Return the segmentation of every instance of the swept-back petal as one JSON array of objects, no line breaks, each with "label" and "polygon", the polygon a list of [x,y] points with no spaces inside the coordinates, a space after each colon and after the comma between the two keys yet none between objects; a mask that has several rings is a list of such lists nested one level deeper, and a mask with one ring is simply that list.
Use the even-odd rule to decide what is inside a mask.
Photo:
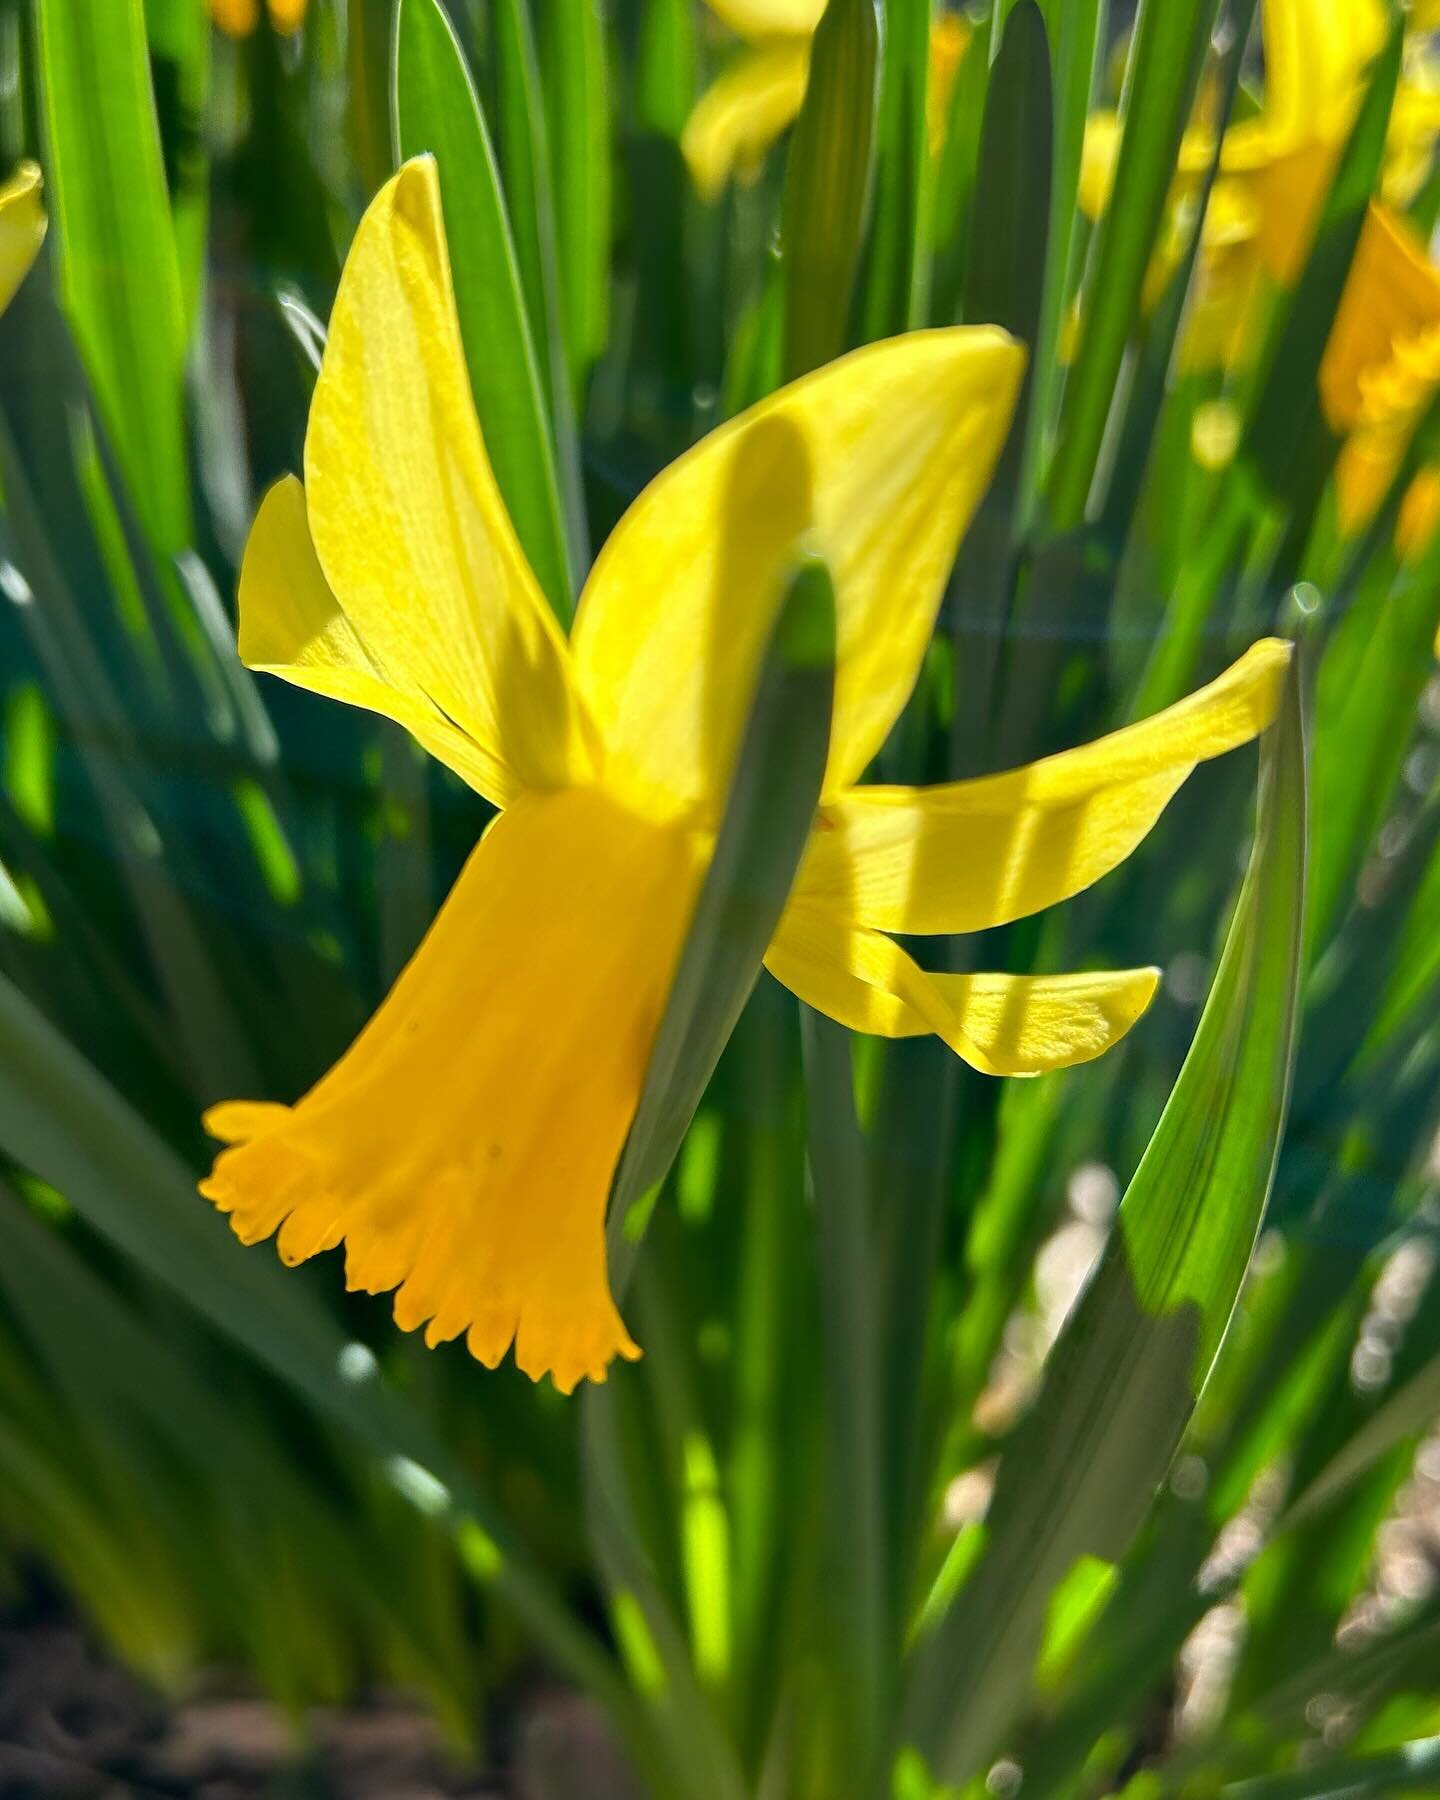
[{"label": "swept-back petal", "polygon": [[854,1030],[890,1038],[934,1033],[980,1072],[996,1075],[1031,1075],[1093,1059],[1116,1043],[1147,1009],[1156,991],[1160,972],[1153,968],[1053,976],[1016,977],[994,974],[947,975],[926,973],[889,936],[849,922],[833,911],[800,903],[789,906],[765,960],[772,974],[807,1003]]},{"label": "swept-back petal", "polygon": [[795,894],[867,926],[915,934],[972,932],[1008,922],[1064,900],[1097,880],[1133,852],[1197,762],[1219,755],[1259,734],[1276,713],[1291,646],[1269,638],[1259,642],[1215,681],[1155,716],[1076,749],[1000,775],[926,788],[874,787],[855,789],[824,806],[797,879]]},{"label": "swept-back petal", "polygon": [[7,306],[33,263],[45,236],[47,223],[41,200],[42,179],[40,169],[32,162],[24,162],[0,188],[0,312]]},{"label": "swept-back petal", "polygon": [[751,40],[813,33],[825,11],[827,0],[708,0],[709,8],[738,34]]},{"label": "swept-back petal", "polygon": [[457,320],[434,161],[424,156],[407,163],[377,194],[360,223],[342,275],[306,435],[305,480],[309,525],[320,568],[375,665],[420,692],[505,772],[501,804],[519,790],[551,790],[586,776],[590,768],[583,714],[571,678],[568,646],[526,562],[495,482],[475,415]]},{"label": "swept-back petal", "polygon": [[606,745],[607,774],[650,807],[718,814],[770,626],[797,543],[804,539],[825,557],[836,585],[838,662],[827,792],[841,790],[860,773],[883,741],[913,687],[960,537],[987,485],[1011,418],[1024,352],[1007,334],[991,326],[916,332],[864,348],[785,388],[714,432],[657,477],[624,515],[600,554],[582,597],[573,640],[582,689]]},{"label": "swept-back petal", "polygon": [[281,677],[302,688],[385,715],[405,727],[428,752],[447,764],[472,787],[502,804],[511,799],[515,785],[509,769],[452,723],[403,669],[387,668],[359,637],[325,580],[311,542],[303,487],[295,477],[284,477],[266,493],[247,540],[239,581],[239,654],[249,668]]},{"label": "swept-back petal", "polygon": [[584,1376],[601,1380],[613,1355],[638,1355],[613,1305],[605,1270],[604,1218],[610,1183],[630,1123],[700,875],[700,858],[683,831],[651,825],[592,788],[525,796],[484,836],[422,945],[353,1047],[295,1108],[233,1102],[212,1110],[206,1124],[229,1143],[202,1187],[247,1244],[279,1231],[279,1254],[292,1264],[345,1241],[347,1286],[377,1293],[397,1288],[395,1317],[404,1330],[426,1323],[431,1345],[466,1333],[472,1355],[494,1367],[514,1341],[519,1367],[568,1391]]},{"label": "swept-back petal", "polygon": [[732,177],[748,182],[758,175],[765,153],[801,111],[808,82],[810,54],[809,37],[780,39],[743,51],[703,94],[690,114],[681,137],[681,148],[697,193],[706,204],[717,200]]}]

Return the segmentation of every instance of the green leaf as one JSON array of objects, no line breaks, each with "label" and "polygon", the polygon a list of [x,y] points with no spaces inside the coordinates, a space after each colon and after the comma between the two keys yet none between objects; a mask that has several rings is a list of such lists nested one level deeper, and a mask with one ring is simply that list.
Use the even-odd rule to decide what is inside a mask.
[{"label": "green leaf", "polygon": [[609,1233],[612,1280],[619,1292],[633,1263],[634,1247],[624,1236],[624,1222],[631,1206],[666,1174],[760,971],[762,960],[780,918],[814,820],[828,749],[834,675],[834,594],[826,565],[809,556],[801,559],[778,613],[715,847],[652,1051],[647,1076],[612,1194]]},{"label": "green leaf", "polygon": [[833,1677],[848,1766],[855,1770],[855,1792],[867,1792],[889,1696],[896,1644],[890,1616],[884,1481],[888,1469],[882,1447],[879,1380],[881,1364],[874,1307],[871,1217],[866,1144],[855,1111],[850,1032],[808,1007],[801,1008],[808,1109],[808,1136],[822,1320],[827,1469],[825,1513],[830,1536],[834,1637]]},{"label": "green leaf", "polygon": [[50,206],[54,222],[61,295],[136,506],[158,552],[176,554],[191,541],[191,521],[183,415],[183,370],[186,346],[181,282],[149,70],[142,0],[38,0],[38,36]]},{"label": "green leaf", "polygon": [[395,41],[394,93],[396,136],[401,159],[429,151],[437,161],[458,311],[473,394],[496,478],[530,564],[563,624],[573,613],[574,587],[567,561],[564,525],[546,406],[503,192],[484,116],[458,40],[438,0],[400,0]]},{"label": "green leaf", "polygon": [[873,174],[881,36],[880,0],[833,0],[815,34],[806,98],[788,149],[781,229],[785,291],[784,379],[792,380],[834,359],[846,348],[850,307],[862,245]]},{"label": "green leaf", "polygon": [[496,88],[496,143],[511,220],[533,344],[548,402],[572,568],[584,572],[591,563],[573,399],[563,375],[564,357],[551,159],[540,87],[540,77],[527,0],[496,0],[493,23]]},{"label": "green leaf", "polygon": [[1110,201],[1095,233],[1085,281],[1080,343],[1066,388],[1060,439],[1050,474],[1047,503],[1050,527],[1059,534],[1074,529],[1083,519],[1126,347],[1138,316],[1144,280],[1170,188],[1182,136],[1191,112],[1202,58],[1214,23],[1218,0],[1140,0],[1121,102],[1124,125]]},{"label": "green leaf", "polygon": [[1175,1089],[1127,1193],[1101,1263],[1050,1354],[1039,1399],[1011,1440],[1000,1467],[980,1563],[948,1613],[918,1648],[907,1710],[908,1735],[947,1780],[966,1777],[1007,1739],[1029,1690],[1054,1591],[1083,1556],[1114,1564],[1124,1554],[1151,1504],[1215,1357],[1256,1237],[1283,1132],[1294,1053],[1306,855],[1305,752],[1298,677],[1292,674],[1284,707],[1264,744],[1255,848],[1207,1004]]},{"label": "green leaf", "polygon": [[1036,389],[1033,404],[1036,422],[1027,445],[1024,491],[1033,494],[1063,370],[1058,353],[1066,308],[1075,285],[1080,218],[1077,199],[1085,129],[1094,91],[1096,74],[1105,41],[1106,0],[1042,0],[1041,7],[1051,51],[1054,89],[1054,148],[1045,268],[1045,295],[1030,375]]},{"label": "green leaf", "polygon": [[1316,946],[1322,945],[1340,921],[1357,870],[1386,815],[1416,728],[1420,700],[1433,671],[1433,648],[1440,623],[1440,542],[1417,563],[1401,570],[1392,588],[1377,588],[1341,622],[1327,647],[1316,692],[1314,772],[1316,823],[1311,929]]},{"label": "green leaf", "polygon": [[610,107],[605,24],[601,0],[547,0],[540,12],[539,56],[554,189],[561,325],[573,397],[580,402],[587,374],[607,341],[611,220]]},{"label": "green leaf", "polygon": [[863,314],[865,340],[874,341],[925,323],[928,304],[930,221],[932,190],[928,137],[928,89],[931,13],[930,0],[885,0],[884,52],[881,83],[875,202],[866,268]]},{"label": "green leaf", "polygon": [[349,1431],[386,1464],[421,1472],[414,1490],[449,1510],[461,1540],[479,1534],[489,1546],[487,1573],[548,1651],[603,1703],[643,1752],[651,1737],[605,1652],[575,1620],[480,1496],[467,1472],[431,1432],[416,1406],[373,1379],[347,1379],[344,1336],[298,1281],[269,1256],[242,1248],[196,1190],[191,1171],[16,988],[0,976],[0,1149],[62,1193],[83,1218],[143,1270]]},{"label": "green leaf", "polygon": [[1440,1736],[1409,1743],[1371,1755],[1333,1758],[1298,1771],[1230,1784],[1221,1790],[1221,1800],[1368,1800],[1369,1796],[1396,1792],[1423,1793],[1440,1777]]}]

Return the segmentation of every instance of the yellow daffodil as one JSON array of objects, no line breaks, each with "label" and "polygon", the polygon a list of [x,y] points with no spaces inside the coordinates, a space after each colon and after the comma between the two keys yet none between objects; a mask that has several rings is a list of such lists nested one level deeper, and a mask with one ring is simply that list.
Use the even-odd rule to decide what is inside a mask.
[{"label": "yellow daffodil", "polygon": [[[1414,564],[1428,548],[1440,524],[1440,467],[1431,465],[1419,471],[1406,489],[1396,523],[1395,546],[1403,564]],[[1440,657],[1440,636],[1436,637],[1436,654]]]},{"label": "yellow daffodil", "polygon": [[[249,36],[257,29],[260,18],[260,0],[206,0],[212,22],[226,35],[238,39]],[[308,0],[266,0],[266,9],[271,27],[280,35],[289,36],[298,31],[304,23]]]},{"label": "yellow daffodil", "polygon": [[[812,41],[828,0],[706,0],[710,7],[743,41],[744,49],[696,103],[682,135],[681,147],[697,191],[706,203],[717,199],[732,178],[747,184],[757,178],[767,151],[801,111],[808,83]],[[937,18],[930,33],[930,71],[927,111],[931,153],[943,145],[948,104],[961,61],[973,33],[966,19],[949,11]]]},{"label": "yellow daffodil", "polygon": [[[1304,264],[1324,199],[1363,94],[1366,73],[1385,40],[1387,21],[1383,0],[1263,0],[1261,12],[1265,57],[1265,89],[1261,111],[1227,130],[1220,148],[1220,165],[1201,227],[1200,254],[1181,353],[1185,366],[1231,368],[1260,345],[1255,313],[1267,285],[1292,286]],[[1189,239],[1197,191],[1214,155],[1214,134],[1202,115],[1182,139],[1170,205],[1147,282],[1143,305],[1153,308],[1173,277]],[[1101,112],[1087,122],[1079,195],[1082,211],[1096,219],[1108,204],[1119,149],[1120,127],[1114,113]],[[1425,130],[1435,132],[1432,106],[1415,96],[1399,139],[1407,170],[1418,164]]]},{"label": "yellow daffodil", "polygon": [[24,161],[6,183],[0,184],[0,312],[8,305],[37,256],[46,232],[47,222],[41,199],[42,180],[40,169],[33,163]]},{"label": "yellow daffodil", "polygon": [[1440,272],[1430,263],[1424,246],[1405,220],[1373,202],[1368,210],[1318,375],[1326,421],[1345,441],[1337,469],[1337,494],[1341,529],[1355,531],[1372,516],[1399,469],[1412,434],[1440,383]]},{"label": "yellow daffodil", "polygon": [[1098,743],[1004,775],[928,789],[855,786],[904,706],[927,648],[949,568],[1007,433],[1024,357],[1006,333],[982,326],[919,332],[862,349],[790,386],[714,432],[662,473],[630,507],[594,563],[568,640],[545,603],[502,504],[470,398],[433,162],[408,162],[366,211],[342,274],[304,446],[305,477],[272,487],[255,521],[240,577],[240,652],[249,666],[392,717],[502,811],[475,849],[425,940],[353,1047],[295,1106],[231,1101],[206,1115],[224,1149],[202,1187],[248,1243],[275,1233],[287,1263],[345,1243],[350,1287],[395,1294],[396,1321],[497,1365],[513,1342],[519,1367],[566,1390],[637,1351],[612,1303],[603,1252],[606,1200],[719,819],[765,646],[799,544],[821,552],[835,581],[837,661],[831,743],[815,827],[766,963],[796,994],[849,1025],[891,1036],[934,1032],[980,1070],[1027,1075],[1099,1055],[1131,1026],[1154,994],[1156,970],[1031,977],[929,975],[888,935],[969,932],[1036,912],[1092,883],[1132,852],[1196,762],[1250,739],[1272,718],[1289,648],[1264,641],[1200,694]]}]

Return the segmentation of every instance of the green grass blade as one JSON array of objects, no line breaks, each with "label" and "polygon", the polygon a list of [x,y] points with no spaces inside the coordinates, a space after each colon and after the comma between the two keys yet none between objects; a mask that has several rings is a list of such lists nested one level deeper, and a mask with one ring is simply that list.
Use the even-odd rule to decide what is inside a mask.
[{"label": "green grass blade", "polygon": [[183,423],[184,305],[149,70],[142,0],[38,0],[38,38],[48,177],[62,297],[137,508],[158,552],[176,554],[191,540],[191,518]]},{"label": "green grass blade", "polygon": [[1033,493],[1052,420],[1062,370],[1058,353],[1066,306],[1073,291],[1079,218],[1077,199],[1085,126],[1095,86],[1096,73],[1106,36],[1108,0],[1042,0],[1041,8],[1050,45],[1054,80],[1054,148],[1045,268],[1045,297],[1033,356],[1034,424],[1027,447],[1023,486],[1027,497]]},{"label": "green grass blade", "polygon": [[493,22],[493,56],[495,71],[495,142],[510,214],[532,340],[549,406],[572,568],[588,570],[590,556],[573,398],[567,380],[556,376],[565,367],[551,154],[541,95],[540,72],[527,0],[496,0]]},{"label": "green grass blade", "polygon": [[929,0],[885,0],[884,52],[881,83],[875,202],[865,278],[863,309],[864,338],[870,342],[925,324],[928,304],[930,211],[933,201],[927,121],[931,12]]},{"label": "green grass blade", "polygon": [[157,1281],[167,1287],[390,1465],[398,1459],[428,1472],[462,1537],[482,1534],[487,1574],[548,1651],[644,1745],[649,1736],[607,1655],[579,1625],[479,1496],[464,1469],[430,1432],[417,1408],[374,1380],[346,1380],[340,1355],[346,1339],[299,1282],[272,1259],[243,1249],[195,1189],[193,1174],[15,988],[0,977],[0,1149],[61,1192],[90,1225]]},{"label": "green grass blade", "polygon": [[785,308],[784,377],[792,380],[836,358],[847,346],[850,305],[861,252],[873,173],[882,26],[878,0],[833,0],[816,31],[806,98],[789,147],[782,215]]},{"label": "green grass blade", "polygon": [[1255,1240],[1283,1131],[1294,1052],[1306,860],[1305,750],[1297,676],[1292,676],[1285,705],[1264,746],[1259,817],[1250,867],[1204,1013],[1183,1070],[1130,1187],[1098,1269],[1051,1354],[1040,1396],[1002,1459],[980,1563],[956,1602],[918,1649],[908,1709],[909,1734],[947,1780],[966,1776],[1006,1738],[1028,1691],[1053,1592],[1083,1559],[1117,1563],[1146,1514],[1212,1364]]},{"label": "green grass blade", "polygon": [[611,228],[610,103],[606,37],[600,0],[546,0],[540,12],[539,55],[554,190],[561,325],[573,397],[579,405],[590,368],[606,344],[609,326],[609,265]]},{"label": "green grass blade", "polygon": [[880,1361],[873,1301],[873,1246],[866,1146],[855,1112],[850,1033],[806,1006],[802,1011],[808,1117],[808,1139],[821,1305],[828,1478],[824,1489],[833,1578],[834,1678],[847,1764],[854,1770],[855,1792],[868,1791],[891,1687],[895,1644],[889,1616],[884,1477],[879,1400]]},{"label": "green grass blade", "polygon": [[1121,106],[1124,126],[1111,199],[1096,231],[1086,279],[1080,343],[1065,394],[1061,433],[1048,484],[1048,523],[1057,533],[1073,529],[1083,520],[1124,353],[1138,313],[1144,279],[1169,190],[1182,135],[1191,112],[1202,56],[1214,22],[1218,0],[1142,0],[1137,16]]},{"label": "green grass blade", "polygon": [[1440,1781],[1440,1735],[1367,1756],[1334,1758],[1288,1774],[1269,1776],[1232,1784],[1221,1790],[1220,1800],[1368,1800],[1368,1796],[1399,1792],[1417,1794],[1434,1790],[1432,1784]]},{"label": "green grass blade", "polygon": [[561,502],[543,392],[504,195],[487,126],[459,41],[437,0],[400,0],[396,29],[394,87],[396,135],[402,159],[429,151],[438,165],[458,311],[474,398],[497,481],[530,563],[562,623],[569,624],[575,589],[568,566]]},{"label": "green grass blade", "polygon": [[834,595],[828,570],[817,558],[801,560],[779,612],[749,720],[715,848],[652,1052],[645,1084],[612,1194],[609,1238],[612,1278],[618,1292],[633,1261],[634,1247],[623,1234],[629,1208],[666,1174],[752,988],[791,887],[815,815],[829,742],[835,652]]}]

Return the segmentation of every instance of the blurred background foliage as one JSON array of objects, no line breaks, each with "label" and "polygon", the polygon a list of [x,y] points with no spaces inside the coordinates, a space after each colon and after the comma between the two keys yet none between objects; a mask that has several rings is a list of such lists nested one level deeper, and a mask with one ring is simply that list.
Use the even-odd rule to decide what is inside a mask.
[{"label": "blurred background foliage", "polygon": [[[745,7],[657,0],[213,0],[0,0],[0,171],[33,157],[45,172],[50,241],[0,323],[0,1579],[17,1606],[45,1569],[115,1656],[176,1698],[218,1667],[266,1692],[295,1720],[390,1682],[425,1696],[459,1755],[505,1767],[524,1695],[559,1679],[602,1708],[646,1792],[697,1797],[1163,1794],[1435,1793],[1440,1689],[1440,1296],[1435,1295],[1440,1106],[1440,436],[1440,278],[1424,249],[1440,214],[1440,71],[1429,8],[1296,0],[1011,0],[947,10],[923,0],[831,0],[817,35],[739,37]],[[924,679],[877,765],[884,780],[982,774],[1079,741],[1172,701],[1266,629],[1299,632],[1310,745],[1308,905],[1300,930],[1305,780],[1297,693],[1268,746],[1253,850],[1250,754],[1200,768],[1135,858],[1075,904],[953,949],[954,968],[1165,965],[1153,1012],[1104,1062],[1026,1084],[988,1081],[935,1044],[827,1036],[762,976],[658,1198],[627,1302],[648,1357],[576,1401],[398,1337],[386,1306],[239,1246],[194,1193],[203,1105],[234,1092],[294,1098],[343,1048],[417,942],[485,819],[483,804],[388,724],[251,678],[234,656],[234,568],[259,493],[295,467],[339,265],[361,209],[400,155],[438,151],[476,401],[530,558],[562,611],[610,526],[650,476],[715,422],[851,345],[929,323],[1003,322],[1033,348],[1009,449],[957,567]],[[1220,1346],[1167,1391],[1152,1380],[1181,1300]],[[1191,1260],[1158,1287],[1169,1232]],[[1107,1243],[1084,1307],[1059,1325]]]}]

